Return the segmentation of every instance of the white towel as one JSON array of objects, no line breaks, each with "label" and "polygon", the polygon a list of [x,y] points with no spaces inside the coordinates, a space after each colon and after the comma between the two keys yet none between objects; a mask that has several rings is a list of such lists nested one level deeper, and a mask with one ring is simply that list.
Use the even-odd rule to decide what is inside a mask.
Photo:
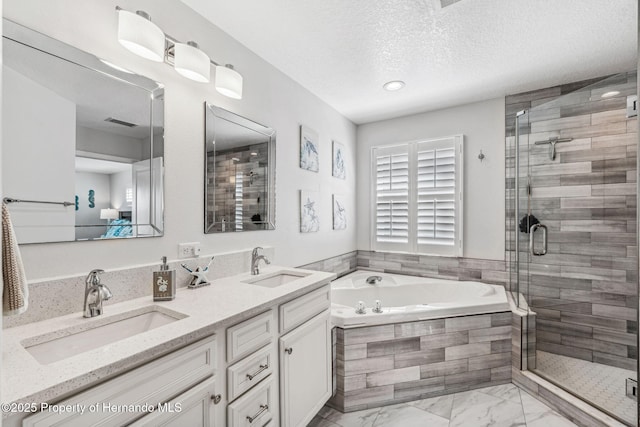
[{"label": "white towel", "polygon": [[3,202],[2,207],[2,264],[3,286],[3,315],[7,316],[24,313],[27,309],[28,303],[28,291],[27,282],[17,240],[15,234],[7,206]]}]

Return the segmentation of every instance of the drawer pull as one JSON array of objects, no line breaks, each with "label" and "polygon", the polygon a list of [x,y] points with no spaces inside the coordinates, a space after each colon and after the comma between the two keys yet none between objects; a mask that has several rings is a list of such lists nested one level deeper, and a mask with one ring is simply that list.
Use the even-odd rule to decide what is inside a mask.
[{"label": "drawer pull", "polygon": [[266,403],[265,405],[260,405],[260,409],[253,417],[247,416],[246,419],[251,423],[259,417],[266,411],[270,408],[269,407]]},{"label": "drawer pull", "polygon": [[261,365],[263,364],[261,364],[256,372],[252,374],[246,374],[246,378],[251,381],[252,379],[270,367],[269,366],[268,364]]},{"label": "drawer pull", "polygon": [[284,352],[285,350],[285,354],[286,353],[290,355],[292,354],[293,350],[291,347],[289,348],[285,348]]},{"label": "drawer pull", "polygon": [[211,396],[212,401],[216,404],[220,403],[222,396],[220,394],[216,394],[216,395]]}]

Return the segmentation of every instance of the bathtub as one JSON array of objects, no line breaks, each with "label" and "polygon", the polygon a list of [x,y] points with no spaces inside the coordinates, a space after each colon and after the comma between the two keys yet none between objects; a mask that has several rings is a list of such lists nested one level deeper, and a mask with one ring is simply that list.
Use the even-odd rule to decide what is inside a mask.
[{"label": "bathtub", "polygon": [[[341,328],[351,328],[374,325],[405,322],[506,311],[510,310],[504,287],[471,281],[460,281],[409,276],[360,270],[333,281],[331,287],[332,309],[332,324]],[[366,308],[365,314],[357,314],[355,309],[358,301],[364,301]],[[366,282],[367,277],[380,276],[382,280],[373,285]],[[372,312],[376,300],[381,301],[382,313]]]}]

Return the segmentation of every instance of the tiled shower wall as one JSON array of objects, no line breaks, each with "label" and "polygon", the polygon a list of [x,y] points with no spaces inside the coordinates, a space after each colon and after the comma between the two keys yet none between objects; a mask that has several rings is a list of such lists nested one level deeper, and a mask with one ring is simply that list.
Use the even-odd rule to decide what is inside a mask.
[{"label": "tiled shower wall", "polygon": [[[515,113],[524,109],[530,111],[528,125],[520,128],[523,138],[521,144],[521,164],[529,169],[532,178],[531,213],[549,228],[548,252],[545,256],[531,257],[531,264],[521,263],[521,280],[520,289],[537,315],[536,328],[536,349],[619,367],[635,370],[637,355],[636,347],[638,286],[636,194],[637,118],[626,118],[626,95],[636,94],[636,73],[629,73],[607,79],[606,83],[588,87],[600,79],[549,88],[506,97],[506,117],[507,259],[513,259],[514,235],[514,213]],[[558,143],[556,160],[549,159],[549,145],[533,145],[534,141],[546,140],[556,136],[573,138],[571,142]],[[521,206],[526,206],[526,183],[521,172]],[[605,99],[601,95],[615,88],[621,94]],[[528,255],[521,239],[520,259],[526,260]]]},{"label": "tiled shower wall", "polygon": [[[222,231],[221,219],[225,219],[225,231],[236,230],[236,214],[242,216],[243,230],[256,230],[264,227],[261,222],[256,224],[252,220],[256,214],[262,219],[255,221],[264,221],[266,217],[266,168],[268,153],[268,143],[261,143],[232,149],[207,153],[207,184],[208,199],[207,214],[209,223],[213,221],[215,215],[216,223],[211,230]],[[236,197],[240,188],[242,200],[240,204],[242,212],[237,212]],[[237,178],[238,173],[243,178],[242,185],[238,185]]]}]

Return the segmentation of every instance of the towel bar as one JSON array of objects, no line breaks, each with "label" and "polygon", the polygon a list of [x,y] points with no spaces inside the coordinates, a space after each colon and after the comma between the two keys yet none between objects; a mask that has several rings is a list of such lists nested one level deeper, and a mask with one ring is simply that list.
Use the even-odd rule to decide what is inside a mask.
[{"label": "towel bar", "polygon": [[66,207],[75,205],[75,203],[65,201],[61,202],[42,201],[26,200],[17,199],[13,198],[5,197],[4,199],[3,197],[3,202],[7,204],[14,203],[30,203],[49,204],[62,205]]}]

